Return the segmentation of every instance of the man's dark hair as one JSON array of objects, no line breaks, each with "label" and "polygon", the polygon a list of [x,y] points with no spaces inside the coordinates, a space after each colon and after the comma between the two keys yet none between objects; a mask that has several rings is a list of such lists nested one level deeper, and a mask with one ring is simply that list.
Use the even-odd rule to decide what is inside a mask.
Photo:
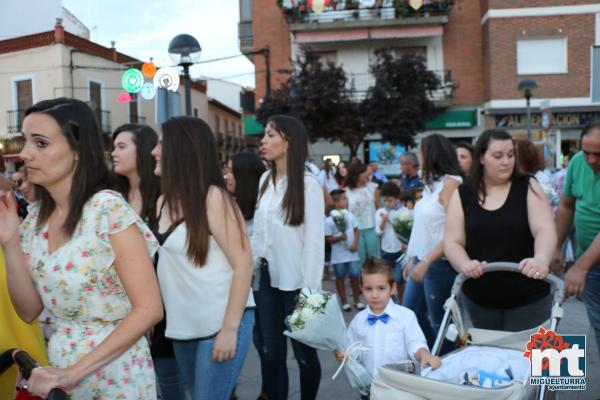
[{"label": "man's dark hair", "polygon": [[341,189],[335,189],[330,192],[330,195],[334,202],[335,202],[339,201],[342,195],[345,194],[345,190]]},{"label": "man's dark hair", "polygon": [[600,132],[600,118],[594,118],[587,123],[582,130],[581,135],[581,139],[586,135],[597,128]]}]

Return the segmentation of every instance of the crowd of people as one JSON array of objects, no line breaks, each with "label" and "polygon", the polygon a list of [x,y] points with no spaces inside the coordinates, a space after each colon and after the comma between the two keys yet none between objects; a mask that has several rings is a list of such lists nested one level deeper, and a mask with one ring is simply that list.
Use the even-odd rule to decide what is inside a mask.
[{"label": "crowd of people", "polygon": [[[381,364],[408,359],[437,368],[442,360],[430,351],[441,326],[444,303],[458,272],[470,278],[464,286],[465,307],[474,326],[514,332],[541,324],[550,315],[550,286],[542,280],[548,273],[560,273],[567,250],[575,242],[571,265],[564,277],[568,293],[582,296],[598,341],[600,328],[600,122],[592,122],[582,132],[580,152],[569,154],[569,167],[551,176],[544,169],[543,157],[534,144],[497,129],[483,132],[474,144],[453,144],[439,133],[422,138],[417,152],[405,152],[400,159],[402,174],[398,179],[384,176],[373,163],[325,161],[322,171],[308,161],[308,136],[303,123],[292,117],[280,115],[269,118],[258,155],[249,149],[233,156],[222,170],[212,129],[198,117],[169,118],[157,133],[147,125],[127,124],[114,130],[108,163],[101,132],[90,108],[82,101],[61,98],[37,103],[26,112],[22,128],[25,144],[20,156],[24,163],[3,186],[0,198],[0,241],[6,278],[0,284],[3,332],[1,346],[26,348],[45,366],[34,370],[26,385],[31,393],[44,397],[53,387],[64,387],[73,399],[156,399],[228,399],[234,396],[235,385],[252,342],[258,352],[263,380],[259,399],[287,399],[288,389],[286,317],[292,313],[301,289],[320,290],[324,273],[332,267],[343,311],[359,310],[350,324],[347,338],[369,344],[360,361],[374,376]],[[321,379],[320,360],[314,347],[289,339],[300,371],[301,399],[316,399]],[[391,219],[399,211],[412,213],[412,233],[400,237]],[[486,262],[517,262],[520,273],[483,271]],[[454,349],[454,343],[444,340],[441,355]],[[46,326],[47,349],[38,320]],[[346,292],[346,277],[350,280],[352,302]]]}]

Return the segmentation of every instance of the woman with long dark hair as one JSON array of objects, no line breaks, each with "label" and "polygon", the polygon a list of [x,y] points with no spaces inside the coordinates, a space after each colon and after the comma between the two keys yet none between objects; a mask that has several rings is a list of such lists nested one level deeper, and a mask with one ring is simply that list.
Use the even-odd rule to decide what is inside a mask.
[{"label": "woman with long dark hair", "polygon": [[335,179],[338,185],[339,190],[340,189],[344,189],[347,185],[347,178],[348,172],[347,165],[344,161],[340,161],[336,167],[335,170]]},{"label": "woman with long dark hair", "polygon": [[[405,270],[405,278],[407,282],[403,298],[403,305],[413,310],[417,317],[431,347],[438,331],[444,314],[443,305],[450,292],[456,273],[450,264],[443,257],[443,237],[447,206],[453,192],[462,181],[462,174],[454,147],[449,140],[439,134],[433,134],[423,138],[420,144],[422,172],[421,179],[424,185],[423,196],[415,205],[413,227],[406,254],[413,259]],[[449,344],[441,350],[445,352],[449,350]],[[429,317],[425,316],[426,311]]]},{"label": "woman with long dark hair", "polygon": [[158,262],[158,276],[167,316],[166,336],[173,340],[176,359],[185,383],[195,400],[226,400],[230,397],[247,353],[252,334],[254,301],[250,289],[252,274],[252,262],[250,244],[247,237],[242,215],[233,197],[227,190],[217,157],[217,145],[209,126],[201,119],[190,117],[176,117],[163,122],[159,143],[152,153],[157,162],[155,172],[161,179],[161,195],[157,204],[158,213],[154,230],[160,243]]},{"label": "woman with long dark hair", "polygon": [[[493,129],[484,132],[476,142],[473,166],[468,180],[453,194],[449,207],[445,231],[444,246],[445,254],[455,269],[471,278],[463,287],[465,304],[475,327],[487,329],[517,331],[535,326],[545,321],[549,313],[551,301],[549,285],[539,280],[547,275],[557,240],[557,236],[549,204],[540,185],[533,177],[522,174],[517,166],[517,156],[513,137],[505,130]],[[500,261],[519,263],[521,273],[503,272],[494,272],[483,275],[482,263]]]},{"label": "woman with long dark hair", "polygon": [[48,352],[51,367],[35,368],[29,381],[29,392],[45,398],[52,387],[60,386],[67,389],[72,399],[156,399],[154,370],[145,333],[161,320],[163,315],[160,295],[150,256],[156,248],[157,243],[145,224],[119,193],[110,190],[110,172],[105,161],[102,135],[92,110],[83,101],[59,98],[39,102],[27,110],[22,129],[25,143],[20,155],[27,168],[28,178],[36,187],[36,202],[29,207],[29,214],[20,228],[13,195],[2,194],[0,204],[0,239],[7,261],[8,288],[16,310],[24,321],[33,321],[45,306],[52,315],[56,328],[49,341]]},{"label": "woman with long dark hair", "polygon": [[113,133],[111,154],[113,170],[116,176],[117,188],[138,214],[147,222],[156,215],[156,201],[160,193],[160,179],[154,175],[155,161],[150,153],[156,146],[158,139],[156,132],[150,126],[135,124],[126,124],[118,127]]},{"label": "woman with long dark hair", "polygon": [[[116,176],[117,188],[123,196],[146,223],[152,225],[156,217],[156,204],[160,191],[160,178],[154,174],[156,162],[151,153],[158,143],[158,136],[152,127],[136,124],[126,124],[118,127],[113,133],[111,154],[113,170]],[[166,314],[162,321],[154,327],[152,331],[150,348],[154,363],[161,400],[181,400],[185,397],[182,381],[176,362],[172,343],[170,339],[165,338]]]},{"label": "woman with long dark hair", "polygon": [[[260,177],[266,171],[261,158],[256,153],[249,151],[243,151],[232,156],[229,161],[229,165],[231,172],[228,178],[227,183],[229,190],[233,192],[237,203],[244,217],[246,225],[248,236],[252,238],[254,216],[256,208]],[[258,399],[266,399],[266,385],[267,375],[265,370],[264,355],[264,343],[260,329],[259,315],[258,310],[255,310],[255,325],[253,331],[253,341],[259,356],[261,371],[261,392]],[[260,272],[257,268],[253,275],[253,294],[256,299],[258,296],[258,291],[259,279],[258,275]]]},{"label": "woman with long dark hair", "polygon": [[[271,168],[261,178],[258,206],[256,211],[252,244],[255,259],[261,267],[259,295],[257,300],[265,352],[264,357],[268,379],[266,387],[268,400],[285,400],[288,395],[288,375],[286,363],[287,344],[284,321],[285,317],[292,313],[297,296],[302,288],[320,289],[324,260],[324,208],[323,189],[314,175],[304,169],[308,151],[308,135],[302,122],[290,116],[277,115],[269,118],[261,144],[261,154],[269,161]],[[301,399],[316,399],[321,375],[320,365],[316,350],[292,339],[291,343],[300,371]]]}]

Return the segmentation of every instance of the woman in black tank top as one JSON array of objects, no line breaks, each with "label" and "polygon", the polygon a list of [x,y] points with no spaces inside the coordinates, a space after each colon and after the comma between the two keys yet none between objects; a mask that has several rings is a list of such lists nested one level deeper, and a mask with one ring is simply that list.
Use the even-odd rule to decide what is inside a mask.
[{"label": "woman in black tank top", "polygon": [[[549,204],[545,198],[542,189],[535,179],[521,174],[516,166],[516,156],[513,138],[504,130],[488,130],[481,135],[476,144],[473,166],[467,182],[455,192],[449,206],[444,243],[445,254],[455,269],[471,278],[463,287],[466,298],[466,305],[474,325],[481,328],[514,331],[531,328],[547,319],[550,309],[549,285],[540,280],[548,274],[550,261],[556,244],[556,233]],[[501,272],[482,274],[482,263],[498,261],[519,263],[521,273]]]}]

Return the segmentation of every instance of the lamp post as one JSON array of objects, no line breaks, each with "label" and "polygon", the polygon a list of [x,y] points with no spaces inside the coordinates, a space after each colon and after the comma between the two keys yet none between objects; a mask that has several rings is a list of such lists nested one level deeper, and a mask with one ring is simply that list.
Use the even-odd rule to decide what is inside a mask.
[{"label": "lamp post", "polygon": [[531,79],[526,79],[519,82],[518,88],[523,94],[526,100],[527,120],[527,137],[530,141],[532,139],[531,124],[531,117],[530,100],[533,94],[533,90],[538,87],[536,81]]},{"label": "lamp post", "polygon": [[192,36],[188,34],[180,34],[172,39],[169,45],[168,51],[172,61],[183,68],[183,70],[185,81],[185,97],[186,115],[191,117],[191,78],[189,72],[189,67],[199,60],[201,49],[199,42]]}]

